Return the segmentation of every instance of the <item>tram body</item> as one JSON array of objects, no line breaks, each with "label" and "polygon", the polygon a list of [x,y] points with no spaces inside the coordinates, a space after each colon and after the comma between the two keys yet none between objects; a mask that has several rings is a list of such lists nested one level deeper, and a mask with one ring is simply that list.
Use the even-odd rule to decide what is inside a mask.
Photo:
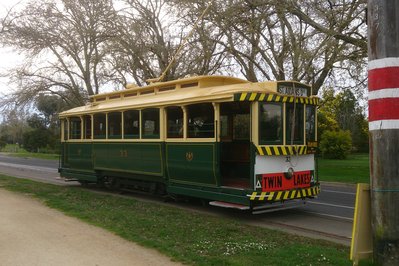
[{"label": "tram body", "polygon": [[317,146],[316,131],[318,98],[312,94],[311,87],[297,82],[273,81],[254,83],[235,78],[222,76],[201,76],[151,84],[147,86],[130,88],[120,91],[92,96],[89,104],[60,113],[62,133],[61,138],[62,149],[59,173],[66,180],[77,180],[82,183],[97,183],[155,191],[210,200],[210,205],[255,210],[315,197],[320,191],[315,165],[315,151]]}]

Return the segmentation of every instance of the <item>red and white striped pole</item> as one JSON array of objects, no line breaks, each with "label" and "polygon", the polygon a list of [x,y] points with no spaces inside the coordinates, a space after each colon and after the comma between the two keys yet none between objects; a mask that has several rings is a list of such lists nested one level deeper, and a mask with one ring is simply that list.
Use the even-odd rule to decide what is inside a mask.
[{"label": "red and white striped pole", "polygon": [[371,205],[374,254],[374,261],[379,265],[399,265],[399,1],[379,0],[368,0],[368,44],[369,66],[368,78],[369,98],[369,116],[370,150]]},{"label": "red and white striped pole", "polygon": [[[370,131],[390,129],[399,130],[399,57],[389,57],[387,58],[369,60],[369,67],[368,76],[369,82],[368,84],[369,94],[368,98],[369,102],[369,129]],[[399,156],[397,161],[399,164]]]}]

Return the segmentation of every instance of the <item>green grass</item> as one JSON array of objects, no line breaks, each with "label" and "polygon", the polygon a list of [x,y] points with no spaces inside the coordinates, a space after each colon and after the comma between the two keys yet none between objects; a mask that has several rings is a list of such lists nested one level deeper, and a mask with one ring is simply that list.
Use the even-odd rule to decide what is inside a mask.
[{"label": "green grass", "polygon": [[9,154],[10,156],[28,158],[35,158],[52,160],[56,160],[60,159],[58,154],[40,153],[33,153],[29,152],[15,144],[7,144],[6,147],[1,150],[1,152],[4,152]]},{"label": "green grass", "polygon": [[96,193],[79,187],[62,187],[9,177],[0,175],[0,186],[9,190],[27,194],[39,199],[49,206],[62,211],[68,215],[76,217],[86,222],[106,229],[126,239],[140,244],[144,246],[156,249],[175,260],[189,265],[351,265],[349,258],[349,248],[344,246],[321,240],[317,240],[272,230],[247,225],[231,219],[221,218],[163,205],[163,204],[144,202],[122,196]]},{"label": "green grass", "polygon": [[319,158],[318,160],[319,180],[324,181],[336,182],[351,183],[355,184],[358,183],[369,183],[370,174],[369,167],[369,154],[352,154],[345,160],[339,160],[325,159]]}]

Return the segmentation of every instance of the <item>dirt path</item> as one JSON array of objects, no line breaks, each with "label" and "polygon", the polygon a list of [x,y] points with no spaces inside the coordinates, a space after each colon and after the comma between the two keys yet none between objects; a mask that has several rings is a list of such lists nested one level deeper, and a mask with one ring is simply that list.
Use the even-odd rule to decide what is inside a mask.
[{"label": "dirt path", "polygon": [[105,265],[178,265],[166,257],[155,251],[138,246],[100,228],[86,224],[74,218],[69,217],[55,210],[49,208],[32,198],[0,189],[0,265],[27,265],[31,266],[36,265],[44,266],[49,265],[82,265],[86,266]]}]

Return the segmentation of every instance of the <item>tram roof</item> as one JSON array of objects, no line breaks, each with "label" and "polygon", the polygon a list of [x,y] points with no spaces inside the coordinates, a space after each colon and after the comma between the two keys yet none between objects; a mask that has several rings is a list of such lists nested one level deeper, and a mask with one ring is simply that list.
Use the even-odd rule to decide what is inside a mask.
[{"label": "tram roof", "polygon": [[152,83],[149,85],[141,87],[129,85],[123,90],[91,96],[90,101],[87,105],[71,109],[60,113],[60,117],[87,114],[99,112],[108,112],[120,110],[179,105],[198,103],[209,101],[217,102],[234,100],[234,94],[244,92],[277,93],[277,81],[269,81],[253,83],[239,78],[224,76],[195,76],[171,81]]}]

